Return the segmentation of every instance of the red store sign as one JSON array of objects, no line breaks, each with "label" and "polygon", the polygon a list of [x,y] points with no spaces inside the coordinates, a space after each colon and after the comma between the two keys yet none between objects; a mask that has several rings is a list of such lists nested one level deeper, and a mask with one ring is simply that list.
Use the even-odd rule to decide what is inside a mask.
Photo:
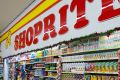
[{"label": "red store sign", "polygon": [[[14,45],[14,49],[16,50],[24,48],[27,46],[31,46],[33,44],[38,44],[39,40],[38,36],[42,34],[42,30],[44,33],[43,38],[42,36],[43,41],[46,41],[50,39],[50,38],[54,38],[59,35],[63,35],[67,33],[68,33],[69,29],[69,26],[66,26],[71,22],[67,23],[68,12],[72,14],[75,13],[76,13],[76,22],[74,24],[73,28],[76,30],[85,28],[90,22],[89,19],[86,18],[86,2],[89,2],[91,4],[96,0],[71,0],[71,3],[70,4],[66,4],[61,7],[57,13],[59,14],[59,19],[61,20],[57,20],[56,18],[56,15],[55,14],[51,12],[51,13],[47,15],[49,16],[45,16],[43,20],[40,20],[32,26],[28,27],[28,29],[23,31],[19,34],[15,36]],[[120,8],[115,9],[113,3],[115,2],[113,1],[117,1],[120,4],[120,0],[101,0],[101,5],[102,3],[101,10],[101,15],[99,15],[98,20],[98,21],[102,23],[103,22],[106,20],[106,21],[120,15]],[[58,22],[59,21],[60,26],[56,26],[54,25],[56,21]],[[56,31],[55,27],[59,27],[59,31]],[[93,11],[95,12],[95,10],[90,10]]]}]

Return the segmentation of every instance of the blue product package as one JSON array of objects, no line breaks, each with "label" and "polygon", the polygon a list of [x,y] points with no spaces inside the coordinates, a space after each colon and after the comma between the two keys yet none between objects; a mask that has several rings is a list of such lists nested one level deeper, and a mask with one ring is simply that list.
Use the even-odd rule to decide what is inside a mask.
[{"label": "blue product package", "polygon": [[48,50],[44,50],[44,56],[47,56],[48,54]]}]

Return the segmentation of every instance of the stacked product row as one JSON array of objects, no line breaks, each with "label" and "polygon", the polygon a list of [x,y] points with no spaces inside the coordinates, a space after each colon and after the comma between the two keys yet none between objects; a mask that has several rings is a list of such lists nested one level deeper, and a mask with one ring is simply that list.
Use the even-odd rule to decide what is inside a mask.
[{"label": "stacked product row", "polygon": [[9,79],[18,79],[33,80],[55,80],[59,78],[60,74],[59,75],[60,71],[59,70],[61,66],[59,65],[61,65],[59,59],[59,57],[57,56],[50,56],[51,54],[52,53],[47,50],[45,50],[43,51],[33,52],[30,54],[26,53],[28,54],[17,55],[19,56],[9,58],[8,60],[7,58],[9,65],[9,69],[10,73],[9,75]]},{"label": "stacked product row", "polygon": [[81,80],[118,80],[118,55],[117,51],[108,51],[110,50],[103,52],[100,51],[95,53],[95,51],[88,53],[90,52],[82,53],[84,54],[80,53],[77,53],[65,55],[62,56],[62,80],[77,80],[79,78]]},{"label": "stacked product row", "polygon": [[113,76],[115,75],[111,76],[113,75],[89,75],[75,74],[63,74],[62,76],[62,80],[118,80],[118,76]]},{"label": "stacked product row", "polygon": [[50,80],[48,79],[52,80],[56,80],[54,79],[58,78],[58,71],[59,65],[58,67],[59,61],[58,63],[59,58],[57,57],[58,58],[52,57],[46,57],[44,58],[35,59],[31,60],[27,60],[26,65],[27,65],[31,66],[29,65],[33,66],[33,70],[31,69],[29,69],[33,71],[31,72],[35,72],[33,74],[34,78],[32,79],[37,80],[44,80],[42,79],[46,80]]},{"label": "stacked product row", "polygon": [[80,55],[76,55],[76,54],[72,56],[62,57],[62,62],[70,62],[83,61],[88,61],[101,60],[109,60],[118,59],[118,55],[116,51],[112,51],[110,52],[96,53],[88,54]]},{"label": "stacked product row", "polygon": [[[22,76],[26,78],[27,76],[27,80],[33,79],[34,80],[118,80],[118,56],[117,51],[119,47],[120,43],[119,32],[115,32],[115,33],[110,35],[109,38],[106,36],[95,36],[87,38],[80,39],[76,41],[72,41],[58,45],[57,47],[54,47],[47,49],[35,52],[28,53],[22,54],[12,57],[8,58],[8,62],[10,63],[10,74],[9,74],[12,79],[13,80],[17,77],[14,76],[14,73],[17,73],[17,70],[20,78]],[[15,66],[17,65],[16,62],[18,62],[19,66]],[[60,74],[62,77],[62,79],[59,78]],[[60,61],[62,61],[62,68],[60,62]],[[62,75],[61,74],[62,71]]]},{"label": "stacked product row", "polygon": [[114,74],[118,74],[118,62],[114,61],[110,61],[112,62],[109,61],[107,62],[95,62],[81,63],[64,63],[62,64],[63,68],[61,69],[63,69],[63,73],[66,72],[77,73],[81,74],[88,73],[99,73]]},{"label": "stacked product row", "polygon": [[112,34],[109,36],[109,38],[106,36],[94,37],[84,38],[77,41],[73,41],[73,44],[72,41],[70,44],[69,42],[69,46],[68,44],[69,48],[64,48],[62,49],[62,53],[72,53],[79,52],[94,51],[99,50],[112,49],[119,48],[120,43],[120,39],[119,36],[120,32],[116,32]]},{"label": "stacked product row", "polygon": [[85,80],[118,80],[118,76],[110,75],[86,75],[85,78]]},{"label": "stacked product row", "polygon": [[3,63],[0,63],[0,80],[3,80],[3,72],[4,68]]}]

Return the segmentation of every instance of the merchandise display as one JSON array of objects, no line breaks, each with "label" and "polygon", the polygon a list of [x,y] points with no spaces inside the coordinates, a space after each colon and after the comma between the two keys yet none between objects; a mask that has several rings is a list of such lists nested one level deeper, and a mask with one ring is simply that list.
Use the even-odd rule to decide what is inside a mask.
[{"label": "merchandise display", "polygon": [[4,74],[4,65],[2,57],[0,55],[0,80],[3,80]]},{"label": "merchandise display", "polygon": [[86,75],[85,78],[85,80],[118,80],[118,76],[114,76],[106,75]]},{"label": "merchandise display", "polygon": [[[78,78],[81,80],[105,80],[106,78],[109,80],[117,80],[118,78],[118,54],[116,50],[109,49],[107,50],[90,51],[85,52],[67,53],[66,54],[62,53],[62,54],[57,56],[56,54],[52,55],[51,51],[46,50],[42,51],[36,52],[36,56],[35,53],[30,53],[32,54],[19,56],[16,57],[18,59],[15,59],[15,57],[13,59],[11,58],[10,57],[10,61],[12,61],[12,64],[10,64],[11,70],[10,68],[11,73],[17,72],[18,70],[18,76],[17,78],[21,78],[29,80],[57,80],[55,79],[64,80],[69,80],[67,79],[73,80],[77,80]],[[17,57],[23,57],[22,60],[19,61],[19,63],[15,63],[17,62],[14,60],[20,59]],[[11,75],[12,79],[15,79],[14,74]],[[64,52],[63,50],[62,52]],[[26,56],[28,57],[25,57]]]},{"label": "merchandise display", "polygon": [[83,74],[85,70],[85,63],[63,63],[62,66],[63,72],[70,72]]},{"label": "merchandise display", "polygon": [[[17,71],[15,71],[15,63],[11,63],[9,64],[9,73],[8,76],[9,76],[9,78],[11,80],[15,79],[16,77],[14,76],[16,72],[17,73]],[[19,74],[19,73],[18,74]],[[17,75],[17,74],[16,74]]]},{"label": "merchandise display", "polygon": [[112,62],[99,62],[93,63],[95,62],[91,63],[86,63],[85,66],[85,70],[88,74],[89,72],[92,73],[101,73],[105,74],[103,73],[110,74],[118,74],[118,62],[114,61],[116,62],[110,61]]},{"label": "merchandise display", "polygon": [[4,76],[3,70],[4,68],[3,63],[0,63],[0,80],[3,80],[3,74]]},{"label": "merchandise display", "polygon": [[[1,0],[1,13],[0,17],[1,21],[0,34],[0,80],[120,80],[120,0]],[[11,11],[13,13],[7,13]]]},{"label": "merchandise display", "polygon": [[[72,56],[62,57],[62,62],[70,62],[83,61],[89,61],[87,60],[91,61],[94,60],[92,61],[97,60],[107,60],[118,59],[118,57],[117,53],[112,51],[112,52],[99,53],[93,54],[82,55],[78,55]],[[92,60],[91,58],[92,56]]]},{"label": "merchandise display", "polygon": [[58,79],[60,75],[59,72],[59,67],[61,67],[60,58],[57,56],[52,56],[55,54],[51,54],[51,50],[47,51],[49,50],[45,50],[43,51],[33,52],[30,54],[26,53],[28,54],[22,55],[18,55],[17,57],[13,57],[9,58],[8,63],[9,61],[10,70],[9,68],[10,74],[8,75],[12,78],[10,79],[18,79],[33,80],[54,80]]},{"label": "merchandise display", "polygon": [[59,78],[59,70],[61,63],[59,61],[59,57],[57,56],[53,57],[47,57],[46,59],[45,68],[46,76],[45,76],[47,80],[49,80],[49,76],[50,78],[51,76],[52,80],[56,79],[55,80]]},{"label": "merchandise display", "polygon": [[103,52],[99,51],[95,51],[91,52],[92,51],[86,51],[88,52],[81,54],[83,53],[75,53],[64,55],[61,57],[62,61],[62,80],[66,80],[68,79],[73,80],[77,80],[75,76],[76,75],[78,75],[80,77],[81,75],[85,76],[82,78],[85,78],[80,80],[118,80],[118,58],[119,60],[118,56],[118,52],[115,50],[110,51],[110,49],[106,50],[101,51]]},{"label": "merchandise display", "polygon": [[71,74],[63,74],[62,76],[62,80],[79,80],[77,79],[81,80],[84,80],[84,75],[80,74],[73,74],[69,73]]},{"label": "merchandise display", "polygon": [[[74,41],[68,44],[62,44],[54,48],[54,47],[52,48],[39,51],[36,51],[29,53],[24,54],[9,58],[9,63],[11,68],[10,71],[12,73],[16,72],[18,78],[30,80],[118,80],[119,68],[118,70],[119,64],[118,65],[119,57],[118,50],[118,45],[112,44],[110,41],[117,43],[113,40],[112,40],[114,36],[112,35],[109,39],[103,36],[96,39],[97,38],[83,39],[78,41]],[[14,74],[11,74],[12,79],[15,79]],[[109,47],[112,46],[117,47],[112,49],[113,48]],[[109,43],[110,46],[109,46],[104,45]],[[103,48],[104,46],[104,50]]]}]

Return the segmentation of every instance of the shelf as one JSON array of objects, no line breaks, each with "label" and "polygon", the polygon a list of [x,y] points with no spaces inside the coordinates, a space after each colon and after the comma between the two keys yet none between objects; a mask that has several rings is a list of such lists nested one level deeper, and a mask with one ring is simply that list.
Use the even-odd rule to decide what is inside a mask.
[{"label": "shelf", "polygon": [[[43,57],[41,58],[34,58],[25,60],[17,61],[15,62],[21,62],[33,60],[38,59],[40,59],[45,58]],[[9,62],[12,63],[16,63],[14,62]]]},{"label": "shelf", "polygon": [[108,49],[96,50],[86,51],[80,52],[76,52],[66,53],[59,56],[66,56],[79,55],[87,54],[94,53],[102,52],[115,51],[119,50],[119,48],[114,48],[116,49]]},{"label": "shelf", "polygon": [[46,67],[34,67],[34,69],[41,69]]},{"label": "shelf", "polygon": [[46,62],[48,63],[44,63],[47,64],[57,64],[57,62]]},{"label": "shelf", "polygon": [[[49,56],[45,56],[40,58],[33,58],[31,59],[18,61],[19,62],[28,61],[37,59],[41,59],[49,57],[53,57],[58,56],[60,55],[53,55]],[[14,62],[13,61],[13,63],[14,63]]]},{"label": "shelf", "polygon": [[57,72],[57,70],[46,70],[44,71],[51,72]]},{"label": "shelf", "polygon": [[84,73],[89,74],[104,74],[107,75],[105,74],[114,75],[118,75],[118,72],[93,72],[87,71]]},{"label": "shelf", "polygon": [[58,78],[58,76],[54,77],[56,76],[44,76],[44,78],[54,78],[54,79]]},{"label": "shelf", "polygon": [[43,57],[39,58],[27,59],[29,60],[33,60],[38,59],[42,59]]},{"label": "shelf", "polygon": [[31,65],[35,63],[26,63],[28,64],[24,64],[27,65]]},{"label": "shelf", "polygon": [[40,58],[35,58],[24,60],[21,61],[28,61],[38,59],[42,59],[44,57]]},{"label": "shelf", "polygon": [[35,62],[33,63],[26,63],[26,65],[30,65],[39,63],[42,64],[45,62]]},{"label": "shelf", "polygon": [[85,73],[75,72],[61,72],[64,74],[83,74]]},{"label": "shelf", "polygon": [[61,56],[59,55],[51,55],[47,56],[42,57],[44,58],[53,57]]},{"label": "shelf", "polygon": [[82,71],[82,73],[78,72],[61,72],[64,74],[99,74],[112,75],[118,75],[118,72],[93,72],[87,71],[83,73]]},{"label": "shelf", "polygon": [[45,63],[43,62],[34,62],[34,64],[40,63],[41,64]]},{"label": "shelf", "polygon": [[80,62],[94,62],[98,61],[96,62],[100,61],[98,62],[103,61],[109,61],[118,60],[118,58],[115,58],[111,59],[103,59],[99,60],[101,59],[95,60],[87,60],[75,61],[67,61],[69,62],[66,61],[61,63],[72,63],[77,62],[75,63]]},{"label": "shelf", "polygon": [[[40,59],[49,57],[60,56],[66,56],[79,55],[87,54],[94,53],[102,52],[115,51],[119,50],[119,48],[114,48],[116,49],[107,49],[95,50],[88,51],[78,52],[65,53],[64,54],[56,55],[45,56],[40,58],[36,58],[30,59],[28,60]],[[16,63],[14,62],[10,62],[9,64],[12,63]],[[26,60],[21,60],[24,61],[28,61]],[[17,61],[20,62],[22,61]]]}]

